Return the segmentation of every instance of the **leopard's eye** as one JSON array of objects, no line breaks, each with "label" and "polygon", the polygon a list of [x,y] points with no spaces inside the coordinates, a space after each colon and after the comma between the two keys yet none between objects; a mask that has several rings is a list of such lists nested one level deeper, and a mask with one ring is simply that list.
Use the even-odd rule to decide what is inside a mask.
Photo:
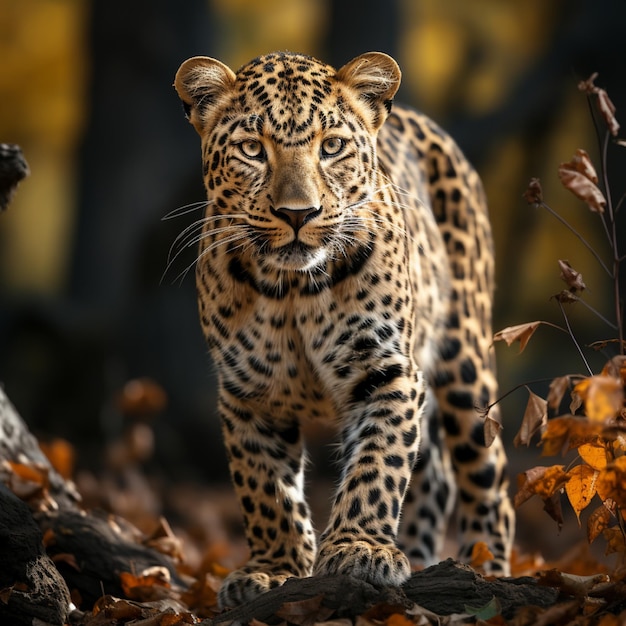
[{"label": "leopard's eye", "polygon": [[328,137],[322,142],[321,149],[321,153],[323,157],[329,157],[338,155],[343,149],[345,145],[345,140],[341,138],[337,137]]},{"label": "leopard's eye", "polygon": [[246,140],[239,143],[239,148],[244,155],[249,158],[256,159],[260,159],[264,158],[265,153],[261,142],[257,140]]}]

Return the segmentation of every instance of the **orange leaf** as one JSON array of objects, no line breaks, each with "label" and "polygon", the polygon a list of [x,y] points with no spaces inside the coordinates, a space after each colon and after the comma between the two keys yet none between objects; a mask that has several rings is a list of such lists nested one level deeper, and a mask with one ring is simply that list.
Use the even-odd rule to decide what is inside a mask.
[{"label": "orange leaf", "polygon": [[574,391],[583,399],[585,406],[585,412],[588,418],[592,421],[601,423],[614,418],[620,413],[623,406],[624,398],[623,386],[620,380],[610,376],[602,375],[596,375],[582,380],[574,387]]},{"label": "orange leaf", "polygon": [[578,453],[585,462],[595,470],[600,470],[604,468],[607,463],[605,447],[601,444],[597,443],[586,443],[578,447]]},{"label": "orange leaf", "polygon": [[603,535],[608,544],[604,555],[609,555],[617,552],[622,553],[626,553],[626,546],[624,536],[618,526],[614,527],[603,529]]},{"label": "orange leaf", "polygon": [[586,443],[594,443],[602,433],[602,427],[600,424],[591,422],[585,418],[572,416],[562,416],[548,421],[546,428],[542,435],[542,442],[543,446],[542,455],[549,456],[559,454],[573,448],[577,448]]},{"label": "orange leaf", "polygon": [[626,456],[621,456],[601,470],[599,473],[596,486],[600,498],[604,501],[610,498],[621,508],[626,508]]},{"label": "orange leaf", "polygon": [[415,626],[415,622],[409,619],[403,615],[399,613],[392,613],[385,621],[385,626]]},{"label": "orange leaf", "polygon": [[56,471],[64,478],[68,480],[72,477],[74,469],[75,459],[75,451],[73,446],[65,439],[57,438],[47,443],[40,442],[40,447]]},{"label": "orange leaf", "polygon": [[520,429],[515,437],[514,442],[514,446],[524,445],[528,446],[534,434],[547,424],[547,402],[542,398],[528,389],[529,393],[529,397]]},{"label": "orange leaf", "polygon": [[568,479],[565,485],[565,490],[571,505],[575,512],[580,526],[580,513],[588,506],[596,492],[596,484],[598,472],[588,465],[581,464],[574,467],[567,473]]},{"label": "orange leaf", "polygon": [[486,563],[494,559],[494,555],[489,549],[486,543],[482,541],[478,541],[473,545],[470,562],[470,566],[475,569],[479,569]]},{"label": "orange leaf", "polygon": [[496,341],[504,340],[507,344],[509,346],[518,339],[520,343],[520,354],[524,349],[537,328],[542,323],[540,320],[528,323],[508,327],[494,334],[493,340]]},{"label": "orange leaf", "polygon": [[549,467],[539,466],[528,470],[523,473],[518,475],[518,492],[515,496],[514,501],[516,508],[532,496],[537,495],[543,499],[549,498],[564,485],[568,478],[563,465],[556,465]]}]

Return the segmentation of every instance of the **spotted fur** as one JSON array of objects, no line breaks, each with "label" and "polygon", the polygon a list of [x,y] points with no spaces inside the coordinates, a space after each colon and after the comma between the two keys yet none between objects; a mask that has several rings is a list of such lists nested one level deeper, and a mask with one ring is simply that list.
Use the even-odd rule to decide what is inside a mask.
[{"label": "spotted fur", "polygon": [[[481,182],[452,139],[428,118],[408,108],[390,107],[401,77],[396,61],[381,53],[364,54],[338,70],[309,57],[283,52],[256,58],[235,73],[217,60],[197,56],[184,62],[174,81],[190,121],[200,135],[208,201],[200,239],[197,280],[201,324],[219,375],[219,409],[232,479],[241,503],[251,555],[247,564],[227,577],[220,594],[222,605],[233,606],[297,575],[348,573],[381,585],[400,584],[410,575],[410,563],[425,565],[436,561],[457,492],[461,558],[468,558],[476,540],[484,540],[495,555],[490,571],[507,574],[514,521],[506,491],[505,456],[499,439],[487,449],[477,409],[494,400],[497,391],[490,337],[494,261],[490,227]],[[304,417],[337,422],[341,435],[341,475],[327,527],[316,541],[303,491],[304,446],[299,426]]]}]

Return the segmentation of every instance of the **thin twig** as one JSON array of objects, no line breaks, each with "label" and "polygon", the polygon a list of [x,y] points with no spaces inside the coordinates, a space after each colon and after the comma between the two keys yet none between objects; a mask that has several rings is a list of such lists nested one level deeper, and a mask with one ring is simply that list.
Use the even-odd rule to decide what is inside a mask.
[{"label": "thin twig", "polygon": [[588,371],[590,376],[593,376],[593,372],[588,363],[580,346],[575,337],[573,333],[566,313],[562,303],[559,301],[558,303],[565,321],[569,335],[576,347]]},{"label": "thin twig", "polygon": [[586,240],[568,221],[555,211],[545,202],[541,202],[540,206],[545,209],[558,220],[575,235],[592,254],[603,268],[609,277],[613,278],[613,274],[592,246]]}]

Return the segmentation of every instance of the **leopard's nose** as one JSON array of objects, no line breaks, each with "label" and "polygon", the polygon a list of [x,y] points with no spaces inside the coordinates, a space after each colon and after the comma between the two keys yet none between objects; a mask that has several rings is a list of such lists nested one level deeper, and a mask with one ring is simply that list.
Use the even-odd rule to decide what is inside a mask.
[{"label": "leopard's nose", "polygon": [[288,207],[280,207],[276,209],[272,208],[271,210],[272,214],[288,223],[293,229],[296,235],[301,228],[301,227],[316,217],[321,213],[321,207],[294,208]]}]

